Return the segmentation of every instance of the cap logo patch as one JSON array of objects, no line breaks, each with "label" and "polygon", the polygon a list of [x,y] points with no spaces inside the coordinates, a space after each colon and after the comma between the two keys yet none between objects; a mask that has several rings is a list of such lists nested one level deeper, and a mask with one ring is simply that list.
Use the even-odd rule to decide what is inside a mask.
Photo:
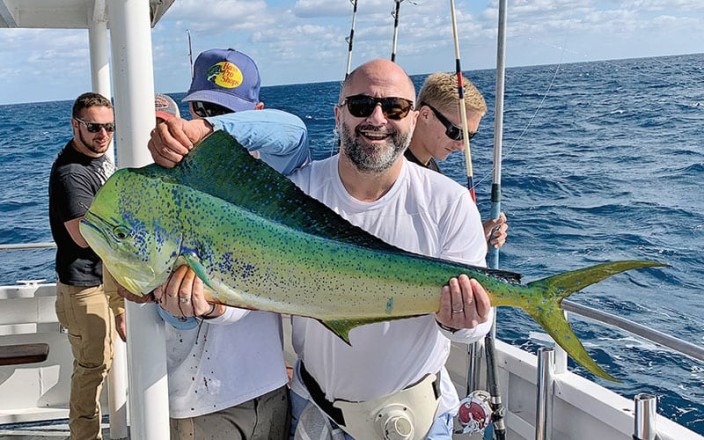
[{"label": "cap logo patch", "polygon": [[163,99],[159,97],[155,98],[155,109],[158,110],[168,109],[169,107],[169,103],[168,103]]},{"label": "cap logo patch", "polygon": [[241,85],[243,80],[243,75],[240,69],[235,64],[224,61],[213,65],[207,70],[206,74],[207,80],[223,88],[235,88]]}]

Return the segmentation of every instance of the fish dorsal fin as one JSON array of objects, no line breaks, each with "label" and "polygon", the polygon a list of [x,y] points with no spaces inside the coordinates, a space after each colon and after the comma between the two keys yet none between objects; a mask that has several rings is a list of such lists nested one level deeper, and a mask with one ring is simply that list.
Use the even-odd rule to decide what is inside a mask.
[{"label": "fish dorsal fin", "polygon": [[193,188],[217,197],[274,222],[305,232],[352,244],[375,249],[401,252],[396,248],[361,229],[352,225],[321,202],[307,195],[288,179],[262,161],[254,158],[237,140],[224,131],[216,131],[199,143],[173,171],[173,176],[176,180]]}]

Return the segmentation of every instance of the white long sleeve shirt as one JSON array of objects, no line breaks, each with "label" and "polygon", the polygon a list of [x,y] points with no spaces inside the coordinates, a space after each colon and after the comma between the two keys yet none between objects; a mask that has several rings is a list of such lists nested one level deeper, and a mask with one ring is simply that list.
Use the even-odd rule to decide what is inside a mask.
[{"label": "white long sleeve shirt", "polygon": [[[434,314],[356,327],[350,334],[351,347],[314,319],[293,317],[293,345],[299,357],[324,391],[328,400],[342,399],[354,401],[366,401],[396,392],[418,381],[426,374],[442,372],[441,390],[443,394],[437,414],[451,411],[458,406],[458,396],[444,367],[450,351],[450,339],[472,343],[484,336],[491,328],[491,319],[471,330],[462,330],[452,334],[439,329]],[[314,162],[293,174],[291,178],[302,190],[325,204],[352,223],[387,242],[407,251],[478,266],[485,266],[486,245],[479,213],[467,190],[443,175],[406,162],[398,179],[390,190],[379,200],[369,203],[359,201],[348,194],[340,179],[338,171],[338,155],[323,161]],[[305,386],[295,377],[291,388],[299,394],[306,395]]]}]

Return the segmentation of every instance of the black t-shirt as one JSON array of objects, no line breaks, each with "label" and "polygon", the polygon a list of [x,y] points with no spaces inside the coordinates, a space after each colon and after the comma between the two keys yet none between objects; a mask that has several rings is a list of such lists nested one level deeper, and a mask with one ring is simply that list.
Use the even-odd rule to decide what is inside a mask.
[{"label": "black t-shirt", "polygon": [[407,160],[414,163],[437,172],[442,173],[435,159],[431,157],[427,165],[420,162],[408,147],[404,154]]},{"label": "black t-shirt", "polygon": [[114,170],[112,162],[104,155],[99,158],[85,156],[73,148],[70,140],[57,157],[52,167],[49,183],[49,213],[52,235],[57,246],[56,259],[56,270],[60,281],[65,284],[76,286],[96,286],[102,283],[102,262],[91,248],[82,248],[74,242],[63,223],[83,216],[87,210],[97,192]]}]

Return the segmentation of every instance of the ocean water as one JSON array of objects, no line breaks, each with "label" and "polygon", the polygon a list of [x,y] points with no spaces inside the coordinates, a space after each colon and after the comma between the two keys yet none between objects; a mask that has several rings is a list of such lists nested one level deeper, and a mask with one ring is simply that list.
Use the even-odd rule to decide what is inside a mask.
[{"label": "ocean water", "polygon": [[[501,252],[501,267],[524,274],[527,281],[558,272],[616,259],[648,259],[670,264],[668,268],[629,272],[590,287],[570,297],[574,301],[622,316],[699,345],[704,345],[704,291],[701,286],[704,273],[704,54],[684,56],[514,68],[507,70],[504,127],[503,193],[502,206],[510,221],[509,239]],[[0,106],[0,244],[49,241],[47,181],[53,159],[71,135],[69,125],[71,101]],[[620,384],[596,381],[628,397],[644,391],[659,396],[659,412],[704,435],[704,365],[628,335],[578,318],[571,318],[573,326],[592,356],[608,371],[623,380]],[[337,82],[264,87],[261,96],[267,107],[287,110],[300,116],[307,123],[315,158],[327,157],[336,150],[333,113],[339,87]],[[472,145],[478,204],[484,216],[489,215],[493,140],[494,74],[493,70],[465,72],[486,96],[489,110]],[[14,284],[17,280],[36,279],[55,280],[52,250],[0,251],[0,285]],[[499,337],[534,352],[543,340],[540,327],[518,309],[499,310]],[[441,165],[448,175],[465,184],[464,158],[456,153]],[[425,76],[413,77],[419,87]],[[581,375],[591,375],[573,364]]]}]

